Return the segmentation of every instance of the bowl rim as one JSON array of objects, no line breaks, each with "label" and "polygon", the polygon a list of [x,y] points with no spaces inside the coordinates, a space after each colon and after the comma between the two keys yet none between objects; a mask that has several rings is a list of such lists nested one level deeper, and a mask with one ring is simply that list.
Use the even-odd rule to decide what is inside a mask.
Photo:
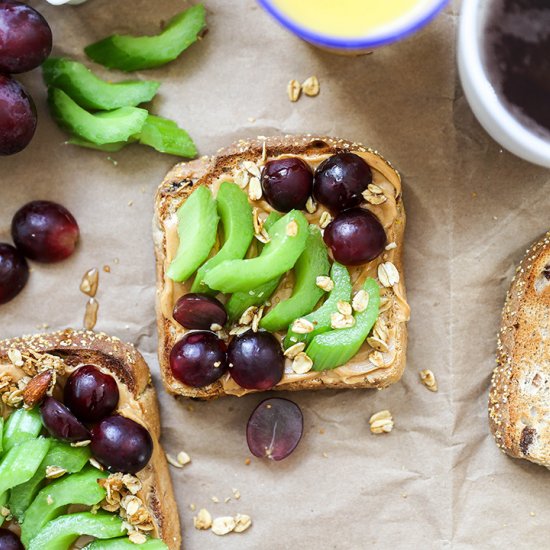
[{"label": "bowl rim", "polygon": [[390,31],[379,33],[367,38],[342,38],[319,33],[311,30],[294,21],[273,4],[273,0],[258,0],[259,4],[281,24],[304,40],[323,47],[348,50],[354,50],[377,47],[394,42],[411,34],[431,21],[443,8],[451,0],[433,0],[419,16],[411,20],[407,20],[397,27]]},{"label": "bowl rim", "polygon": [[479,10],[485,0],[463,0],[460,16],[458,34],[458,46],[457,50],[459,71],[465,94],[472,109],[481,123],[497,142],[519,155],[527,155],[528,159],[548,166],[550,162],[550,142],[546,139],[527,129],[510,111],[501,100],[489,78],[482,59],[482,50],[483,34],[480,30]]}]

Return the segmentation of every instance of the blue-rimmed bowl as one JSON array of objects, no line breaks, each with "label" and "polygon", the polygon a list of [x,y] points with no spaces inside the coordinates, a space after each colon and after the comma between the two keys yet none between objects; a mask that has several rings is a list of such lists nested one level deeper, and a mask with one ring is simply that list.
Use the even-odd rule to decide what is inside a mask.
[{"label": "blue-rimmed bowl", "polygon": [[413,33],[425,25],[444,7],[448,0],[419,0],[416,6],[390,23],[378,27],[367,35],[354,37],[342,37],[335,34],[321,33],[310,28],[305,23],[297,21],[279,8],[273,0],[258,0],[259,4],[265,9],[281,24],[300,38],[318,47],[343,54],[356,54],[365,53],[379,47],[399,40]]}]

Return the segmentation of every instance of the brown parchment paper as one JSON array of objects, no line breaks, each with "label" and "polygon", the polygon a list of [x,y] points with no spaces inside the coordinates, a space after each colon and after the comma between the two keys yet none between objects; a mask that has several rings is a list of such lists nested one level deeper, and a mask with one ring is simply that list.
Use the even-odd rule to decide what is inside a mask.
[{"label": "brown parchment paper", "polygon": [[[296,452],[280,464],[253,459],[249,466],[244,424],[261,395],[199,403],[173,400],[161,388],[155,351],[154,266],[151,227],[153,195],[166,170],[177,160],[136,145],[113,155],[63,145],[66,138],[48,116],[39,70],[20,77],[37,101],[39,128],[30,148],[15,156],[0,159],[0,241],[9,240],[9,222],[16,209],[29,200],[43,198],[61,202],[73,212],[81,225],[82,241],[77,255],[55,266],[34,265],[28,287],[16,300],[0,308],[0,337],[81,325],[86,298],[77,288],[86,269],[110,265],[110,273],[100,272],[98,329],[135,343],[151,365],[161,404],[165,447],[172,454],[184,449],[192,458],[191,464],[172,473],[184,531],[184,546],[189,549],[268,549],[549,548],[550,473],[543,468],[507,458],[498,451],[488,431],[486,402],[500,312],[513,269],[530,243],[549,228],[550,173],[511,156],[489,138],[474,119],[457,82],[454,41],[459,3],[447,7],[428,27],[407,40],[359,58],[341,58],[315,49],[288,34],[251,0],[204,0],[208,10],[209,34],[174,63],[136,75],[163,81],[152,110],[176,120],[191,132],[202,154],[209,154],[236,139],[258,135],[311,132],[358,140],[381,151],[402,172],[408,219],[405,254],[406,281],[412,309],[407,370],[401,382],[384,391],[332,391],[292,394],[305,416],[305,434]],[[84,60],[83,46],[112,33],[151,33],[186,3],[176,0],[90,0],[82,6],[53,7],[34,0],[51,24],[55,37],[54,53]],[[190,503],[218,515],[250,514],[254,524],[248,532],[221,537],[193,529]],[[314,73],[321,80],[321,95],[289,103],[285,87],[291,78],[303,80]],[[368,416],[387,407],[395,415],[393,433],[376,437],[369,433]],[[418,370],[430,367],[438,378],[439,393],[431,393],[419,383]],[[242,498],[224,503],[235,487]],[[119,77],[89,63],[100,75]]]}]

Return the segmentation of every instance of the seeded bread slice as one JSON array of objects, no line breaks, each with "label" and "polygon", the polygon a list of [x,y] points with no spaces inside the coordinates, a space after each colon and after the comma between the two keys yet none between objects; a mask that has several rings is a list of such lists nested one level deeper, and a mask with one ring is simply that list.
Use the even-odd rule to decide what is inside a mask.
[{"label": "seeded bread slice", "polygon": [[499,447],[512,457],[525,459],[550,468],[550,249],[550,231],[528,250],[525,257],[517,269],[505,302],[498,344],[497,361],[498,365],[493,374],[489,400],[489,417],[491,430]]},{"label": "seeded bread slice", "polygon": [[132,345],[124,343],[117,338],[89,331],[75,331],[70,329],[54,333],[17,338],[0,341],[0,378],[7,375],[15,380],[26,374],[21,367],[14,365],[14,350],[26,354],[30,352],[45,353],[62,358],[69,371],[85,364],[92,364],[114,376],[121,395],[117,412],[143,425],[149,431],[154,443],[153,455],[148,465],[135,475],[142,482],[142,489],[136,494],[147,507],[152,516],[154,528],[152,535],[163,540],[171,550],[181,550],[181,535],[179,518],[165,455],[159,442],[160,432],[160,420],[155,389],[152,384],[149,369],[143,358]]},{"label": "seeded bread slice", "polygon": [[[301,135],[242,140],[227,148],[222,149],[214,156],[177,164],[169,171],[157,192],[153,225],[157,272],[157,302],[158,352],[161,371],[165,388],[173,394],[202,399],[211,399],[228,394],[221,380],[203,388],[193,388],[185,385],[174,378],[170,369],[169,358],[172,347],[183,335],[182,327],[162,308],[162,301],[167,286],[171,282],[166,278],[167,259],[165,223],[177,210],[198,186],[210,184],[221,177],[232,180],[231,174],[247,161],[255,163],[264,158],[270,159],[283,155],[299,155],[307,158],[346,151],[366,153],[375,162],[379,163],[400,183],[400,176],[387,161],[376,152],[358,143],[327,137],[317,137]],[[400,321],[395,323],[395,358],[391,366],[379,369],[346,382],[328,371],[299,380],[278,384],[274,389],[287,391],[320,389],[383,388],[401,379],[405,364],[407,337],[406,321],[409,315],[406,300],[402,262],[403,239],[405,224],[405,212],[400,192],[395,200],[396,219],[391,228],[389,241],[395,242],[395,248],[387,252],[400,274],[400,279],[393,289],[403,298],[402,305],[405,310]],[[241,395],[249,391],[229,392],[235,395]],[[376,268],[368,274],[376,278]]]}]

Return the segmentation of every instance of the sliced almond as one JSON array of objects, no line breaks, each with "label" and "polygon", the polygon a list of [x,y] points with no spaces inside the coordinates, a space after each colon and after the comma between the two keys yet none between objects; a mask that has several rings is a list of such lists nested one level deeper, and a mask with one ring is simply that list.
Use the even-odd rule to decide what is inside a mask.
[{"label": "sliced almond", "polygon": [[313,331],[315,327],[310,321],[303,318],[300,318],[295,320],[292,326],[292,331],[299,334],[305,334],[309,333]]},{"label": "sliced almond", "polygon": [[389,410],[382,410],[372,415],[369,419],[370,429],[372,433],[377,434],[388,433],[392,431],[394,424],[392,416]]},{"label": "sliced almond", "polygon": [[317,204],[311,195],[307,200],[306,203],[306,211],[311,214],[315,213],[317,209]]},{"label": "sliced almond", "polygon": [[47,370],[31,378],[23,392],[23,400],[26,407],[31,408],[41,402],[47,394],[48,391],[53,378],[53,374],[51,370]]},{"label": "sliced almond", "polygon": [[247,172],[253,176],[258,177],[256,178],[261,179],[261,171],[260,169],[254,162],[250,161],[244,161],[243,163],[243,167]]},{"label": "sliced almond", "polygon": [[335,329],[341,329],[348,328],[352,327],[355,323],[355,319],[353,315],[349,315],[343,314],[339,312],[331,313],[331,327]]},{"label": "sliced almond", "polygon": [[259,241],[264,244],[267,244],[271,240],[265,228],[264,229],[263,227],[259,233],[255,233],[255,238]]},{"label": "sliced almond", "polygon": [[419,372],[419,374],[421,381],[426,388],[433,392],[437,392],[438,388],[437,382],[434,373],[428,369],[424,369]]},{"label": "sliced almond", "polygon": [[386,342],[376,337],[371,337],[367,338],[367,343],[375,350],[380,352],[385,353],[389,352],[389,348]]},{"label": "sliced almond", "polygon": [[250,179],[248,191],[249,198],[253,201],[256,201],[262,199],[262,189],[260,181],[258,177],[254,176]]},{"label": "sliced almond", "polygon": [[250,179],[250,175],[247,171],[243,170],[237,170],[234,175],[234,182],[242,189],[246,188],[246,187],[249,183]]},{"label": "sliced almond", "polygon": [[302,89],[305,95],[312,97],[314,97],[318,95],[320,91],[320,84],[318,78],[315,76],[311,76],[305,80],[302,85]]},{"label": "sliced almond", "polygon": [[67,473],[67,470],[63,468],[56,466],[51,465],[46,467],[46,478],[51,479],[56,479],[62,476]]},{"label": "sliced almond", "polygon": [[184,466],[190,463],[191,461],[189,454],[184,451],[180,451],[177,456],[177,461],[180,465]]},{"label": "sliced almond", "polygon": [[305,343],[303,342],[297,342],[297,343],[291,346],[284,351],[284,355],[290,359],[294,359],[297,355],[305,349]]},{"label": "sliced almond", "polygon": [[254,317],[258,310],[259,309],[255,306],[249,306],[244,312],[241,316],[239,320],[239,325],[246,326],[251,325],[252,322]]},{"label": "sliced almond", "polygon": [[385,250],[388,251],[392,250],[397,248],[397,244],[394,242],[390,242],[385,246]]},{"label": "sliced almond", "polygon": [[381,283],[385,287],[391,287],[394,285],[399,283],[400,278],[398,270],[392,262],[381,263],[378,267],[378,277]]},{"label": "sliced almond", "polygon": [[312,369],[313,365],[313,361],[306,353],[302,351],[297,354],[294,359],[292,365],[292,370],[297,374],[304,374],[308,372]]},{"label": "sliced almond", "polygon": [[223,517],[218,517],[213,520],[211,529],[213,533],[219,536],[225,535],[233,531],[236,526],[236,522],[234,518],[230,516]]},{"label": "sliced almond", "polygon": [[293,79],[288,82],[287,87],[287,93],[289,98],[291,102],[296,102],[299,98],[301,94],[302,89],[300,84],[297,80]]},{"label": "sliced almond", "polygon": [[251,526],[252,522],[251,517],[245,514],[237,514],[234,519],[235,519],[235,527],[233,531],[236,533],[240,533],[245,531]]},{"label": "sliced almond", "polygon": [[352,308],[357,312],[363,312],[368,307],[369,299],[369,295],[367,291],[362,289],[357,292],[353,298],[352,303]]},{"label": "sliced almond", "polygon": [[326,292],[329,292],[333,290],[334,286],[334,282],[330,277],[326,276],[317,276],[316,279],[316,286],[317,286]]},{"label": "sliced almond", "polygon": [[337,308],[340,313],[345,316],[348,316],[352,314],[352,307],[350,303],[343,300],[339,300],[337,303]]},{"label": "sliced almond", "polygon": [[332,217],[328,211],[324,211],[321,215],[320,219],[319,220],[319,227],[322,229],[326,228],[332,221],[333,219]]}]

